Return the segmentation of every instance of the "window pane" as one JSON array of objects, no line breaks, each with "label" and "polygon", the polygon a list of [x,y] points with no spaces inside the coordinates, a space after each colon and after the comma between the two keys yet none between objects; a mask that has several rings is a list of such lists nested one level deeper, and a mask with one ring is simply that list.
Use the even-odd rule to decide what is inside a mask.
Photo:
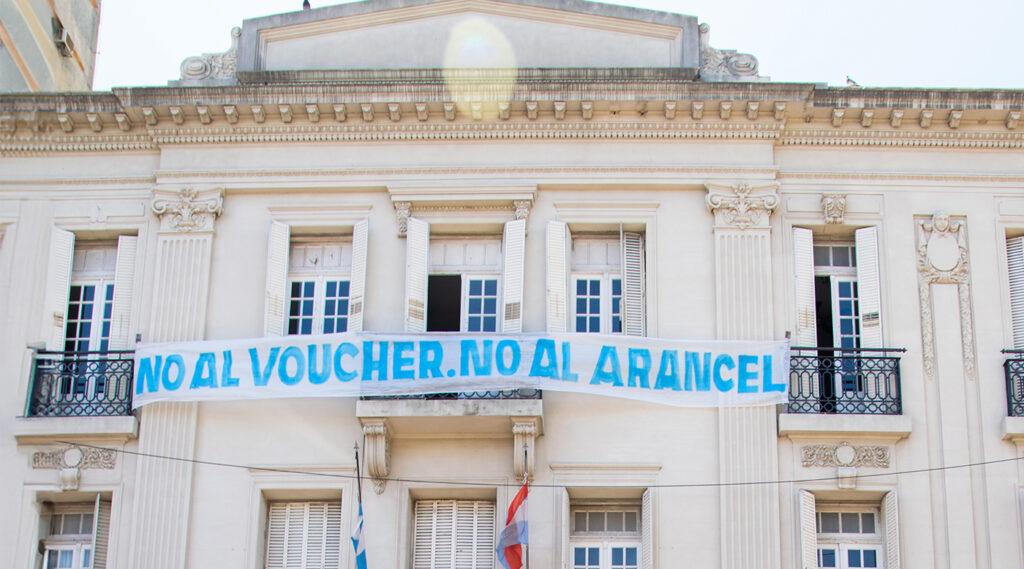
[{"label": "window pane", "polygon": [[622,566],[624,559],[624,553],[623,548],[616,547],[611,549],[611,560],[613,566]]},{"label": "window pane", "polygon": [[622,283],[621,279],[612,279],[612,294],[619,296],[622,294]]},{"label": "window pane", "polygon": [[81,565],[82,569],[89,569],[91,566],[91,549],[85,548],[87,549],[83,549],[82,556],[82,563]]},{"label": "window pane", "polygon": [[576,511],[574,517],[574,526],[573,531],[578,532],[583,532],[587,531],[587,517],[586,512],[582,512]]},{"label": "window pane", "polygon": [[842,246],[832,248],[833,266],[847,267],[851,266],[850,259],[850,252],[848,247]]},{"label": "window pane", "polygon": [[820,516],[820,533],[839,533],[839,517],[837,512],[823,512],[819,514]]},{"label": "window pane", "polygon": [[836,551],[833,549],[821,549],[819,552],[819,566],[823,568],[836,568]]},{"label": "window pane", "polygon": [[600,295],[600,280],[594,280],[590,280],[590,295]]},{"label": "window pane", "polygon": [[483,288],[482,281],[478,280],[471,280],[469,284],[469,295],[481,295]]},{"label": "window pane", "polygon": [[634,547],[626,548],[626,566],[637,566],[638,549]]},{"label": "window pane", "polygon": [[860,526],[859,522],[860,516],[858,513],[843,513],[841,517],[842,525],[842,533],[860,533]]},{"label": "window pane", "polygon": [[486,314],[497,314],[497,298],[484,298],[484,305],[483,309]]},{"label": "window pane", "polygon": [[859,568],[863,567],[861,560],[861,551],[857,550],[849,549],[848,552],[848,556],[847,567],[852,568]]},{"label": "window pane", "polygon": [[862,513],[861,516],[861,533],[870,534],[875,533],[875,522],[873,513]]},{"label": "window pane", "polygon": [[84,514],[82,517],[81,527],[79,533],[92,535],[93,518],[93,514]]},{"label": "window pane", "polygon": [[590,512],[589,514],[588,531],[605,531],[604,516],[604,512]]},{"label": "window pane", "polygon": [[629,531],[634,532],[638,530],[637,521],[637,516],[636,512],[625,512],[625,522],[624,527],[625,531]]},{"label": "window pane", "polygon": [[829,247],[823,246],[813,246],[814,260],[814,265],[817,266],[826,267],[831,265],[830,258],[830,252]]},{"label": "window pane", "polygon": [[63,525],[61,533],[65,535],[74,535],[79,533],[81,518],[81,514],[65,514],[63,517]]},{"label": "window pane", "polygon": [[482,299],[478,298],[469,298],[468,310],[469,314],[480,314],[482,309]]},{"label": "window pane", "polygon": [[60,569],[73,569],[73,550],[61,550],[59,553],[59,561],[57,567]]},{"label": "window pane", "polygon": [[863,550],[863,567],[868,568],[877,568],[876,550]]},{"label": "window pane", "polygon": [[586,549],[577,547],[574,551],[574,565],[577,567],[584,567],[586,563]]},{"label": "window pane", "polygon": [[624,520],[623,522],[624,512],[608,512],[607,517],[607,531],[616,531],[620,532],[623,531]]},{"label": "window pane", "polygon": [[597,548],[588,548],[588,564],[595,567],[599,566],[600,562],[599,549]]},{"label": "window pane", "polygon": [[496,331],[496,316],[485,316],[483,326],[483,331],[492,332]]},{"label": "window pane", "polygon": [[477,332],[481,331],[481,317],[477,316],[470,316],[468,319],[468,331],[473,332]]},{"label": "window pane", "polygon": [[587,293],[587,280],[577,280],[576,285],[576,294],[579,296],[585,296]]},{"label": "window pane", "polygon": [[485,282],[485,294],[491,296],[495,296],[497,293],[497,280],[489,280]]}]

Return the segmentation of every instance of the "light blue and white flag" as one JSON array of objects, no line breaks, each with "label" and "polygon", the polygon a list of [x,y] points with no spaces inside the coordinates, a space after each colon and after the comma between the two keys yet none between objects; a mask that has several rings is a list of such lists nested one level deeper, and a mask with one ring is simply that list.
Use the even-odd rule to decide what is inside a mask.
[{"label": "light blue and white flag", "polygon": [[359,513],[355,529],[351,539],[355,551],[356,565],[356,569],[367,569],[367,564],[366,560],[365,545],[363,539],[363,515],[362,506],[360,502],[359,507]]}]

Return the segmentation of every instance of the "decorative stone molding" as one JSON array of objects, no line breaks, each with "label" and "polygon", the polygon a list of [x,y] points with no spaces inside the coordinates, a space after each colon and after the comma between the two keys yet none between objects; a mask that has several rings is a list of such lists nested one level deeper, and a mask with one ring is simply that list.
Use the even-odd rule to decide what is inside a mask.
[{"label": "decorative stone molding", "polygon": [[361,418],[364,437],[364,458],[368,473],[374,482],[374,489],[377,494],[382,494],[385,489],[390,468],[390,458],[389,431],[386,419],[382,418]]},{"label": "decorative stone molding", "polygon": [[803,467],[832,467],[853,468],[857,467],[880,468],[890,468],[890,452],[888,446],[856,446],[846,442],[841,442],[837,444],[824,444],[806,445],[801,448],[801,458]]},{"label": "decorative stone molding", "polygon": [[965,377],[971,382],[976,378],[970,284],[970,271],[964,221],[951,218],[947,213],[939,211],[929,219],[917,219],[919,292],[925,377],[930,380],[935,378],[935,363],[936,357],[931,292],[931,284],[956,284],[957,288],[961,327],[960,336]]},{"label": "decorative stone molding", "polygon": [[110,470],[115,468],[117,455],[115,450],[90,448],[83,448],[76,446],[69,446],[61,448],[34,452],[31,457],[31,468],[36,469],[62,469],[69,468]]},{"label": "decorative stone molding", "polygon": [[715,216],[716,225],[736,227],[743,230],[752,227],[768,227],[770,215],[779,204],[778,182],[755,185],[742,183],[729,186],[712,183],[706,184],[707,191],[706,202],[707,207]]},{"label": "decorative stone molding", "polygon": [[824,217],[826,224],[840,224],[844,223],[844,219],[847,202],[846,194],[835,194],[827,193],[822,195],[821,201],[823,210]]},{"label": "decorative stone molding", "polygon": [[739,53],[735,50],[722,50],[710,47],[709,43],[710,27],[706,22],[699,25],[701,61],[700,66],[700,78],[704,81],[742,81],[767,80],[767,77],[759,77],[758,72],[758,60],[751,54]]},{"label": "decorative stone molding", "polygon": [[524,220],[528,218],[532,205],[532,200],[514,200],[513,203],[515,210],[515,220]]},{"label": "decorative stone molding", "polygon": [[223,188],[217,188],[199,191],[191,187],[185,187],[177,191],[154,190],[151,208],[154,213],[161,218],[162,230],[182,232],[212,230],[214,221],[223,211]]},{"label": "decorative stone molding", "polygon": [[897,129],[901,127],[904,115],[904,111],[900,109],[893,109],[890,114],[890,126],[895,129]]},{"label": "decorative stone molding", "polygon": [[513,457],[514,473],[517,480],[522,480],[525,476],[532,479],[535,472],[534,448],[538,430],[536,420],[531,420],[527,422],[514,422],[512,431],[514,436],[513,449]]},{"label": "decorative stone molding", "polygon": [[181,75],[180,84],[197,84],[209,79],[229,80],[234,78],[236,69],[237,53],[242,28],[234,27],[231,31],[231,46],[227,51],[220,53],[206,53],[199,56],[187,57],[180,66]]},{"label": "decorative stone molding", "polygon": [[394,206],[396,211],[396,217],[398,225],[398,235],[402,237],[406,236],[408,227],[408,220],[411,214],[412,202],[394,202]]}]

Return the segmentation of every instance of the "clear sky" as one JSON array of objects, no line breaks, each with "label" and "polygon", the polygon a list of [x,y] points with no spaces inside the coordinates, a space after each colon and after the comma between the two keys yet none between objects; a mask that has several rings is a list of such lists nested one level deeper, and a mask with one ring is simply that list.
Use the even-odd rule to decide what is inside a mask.
[{"label": "clear sky", "polygon": [[[618,3],[658,10],[690,14],[711,25],[711,46],[754,54],[759,60],[761,73],[776,81],[811,82],[844,85],[847,74],[863,86],[1024,88],[1024,0],[861,0],[857,2],[826,0],[624,0]],[[103,0],[94,89],[107,90],[115,86],[163,85],[180,76],[179,63],[188,56],[226,51],[230,44],[230,28],[241,25],[243,19],[299,10],[302,0]],[[311,0],[314,8],[341,2]]]}]

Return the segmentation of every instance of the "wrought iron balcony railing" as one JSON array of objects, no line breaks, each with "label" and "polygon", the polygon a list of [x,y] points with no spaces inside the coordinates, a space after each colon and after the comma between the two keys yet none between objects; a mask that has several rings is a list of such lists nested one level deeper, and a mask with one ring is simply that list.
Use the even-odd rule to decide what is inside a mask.
[{"label": "wrought iron balcony railing", "polygon": [[1024,416],[1024,350],[1001,350],[1008,357],[1004,363],[1004,368],[1006,383],[1007,405],[1009,416]]},{"label": "wrought iron balcony railing", "polygon": [[77,352],[58,352],[40,351],[36,354],[32,384],[27,409],[27,416],[42,417],[121,416],[131,414],[133,375],[133,351]]},{"label": "wrought iron balcony railing", "polygon": [[468,392],[401,395],[369,396],[362,396],[362,400],[530,400],[543,398],[541,390],[530,388],[522,388],[522,389]]},{"label": "wrought iron balcony railing", "polygon": [[793,347],[791,355],[790,386],[788,412],[794,413],[839,414],[867,414],[900,415],[902,411],[899,356],[905,349],[882,348],[878,349],[861,348],[853,349],[826,347]]}]

